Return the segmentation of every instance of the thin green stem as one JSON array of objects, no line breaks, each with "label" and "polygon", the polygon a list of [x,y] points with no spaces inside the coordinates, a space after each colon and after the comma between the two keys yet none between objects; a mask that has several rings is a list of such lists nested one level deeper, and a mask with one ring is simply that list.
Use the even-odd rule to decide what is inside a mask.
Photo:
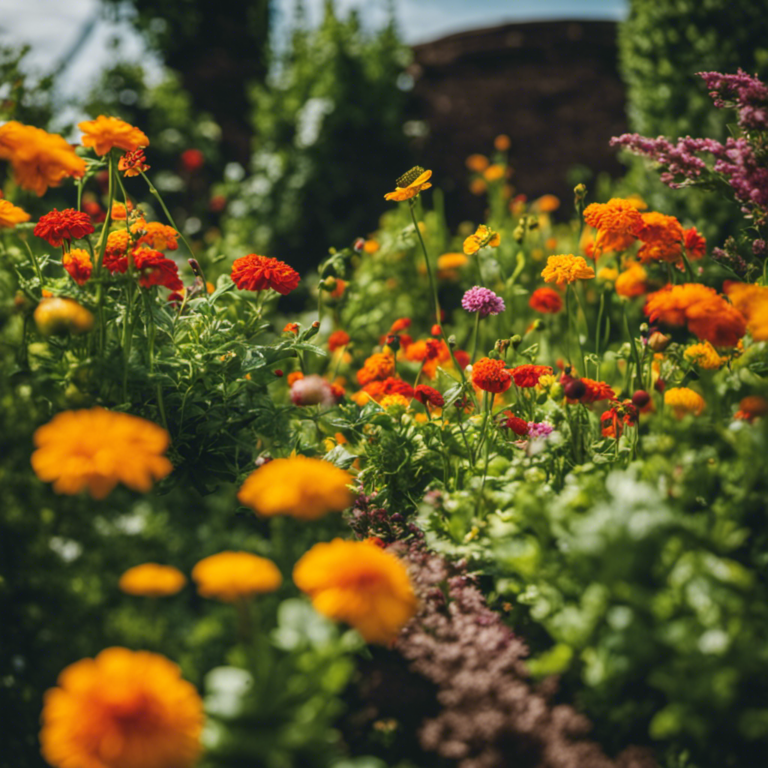
[{"label": "thin green stem", "polygon": [[429,279],[433,295],[435,310],[436,323],[442,328],[441,316],[436,282],[433,273],[429,257],[425,243],[423,239],[415,213],[415,197],[409,201],[409,208],[416,232],[421,245],[425,260]]},{"label": "thin green stem", "polygon": [[605,291],[601,291],[597,320],[595,331],[595,345],[596,367],[596,379],[600,381],[600,330],[604,311],[605,297]]},{"label": "thin green stem", "polygon": [[639,389],[643,389],[642,370],[640,359],[634,339],[630,331],[625,306],[622,302],[622,310],[624,329],[628,339],[636,370],[636,375]]},{"label": "thin green stem", "polygon": [[25,237],[21,237],[20,239],[24,244],[28,252],[36,274],[40,283],[40,287],[42,291],[43,285],[43,278],[41,268],[39,262],[34,254]]},{"label": "thin green stem", "polygon": [[474,364],[476,357],[478,342],[479,329],[480,321],[480,313],[478,310],[475,314],[475,319],[473,331],[473,337],[472,350],[471,363]]}]

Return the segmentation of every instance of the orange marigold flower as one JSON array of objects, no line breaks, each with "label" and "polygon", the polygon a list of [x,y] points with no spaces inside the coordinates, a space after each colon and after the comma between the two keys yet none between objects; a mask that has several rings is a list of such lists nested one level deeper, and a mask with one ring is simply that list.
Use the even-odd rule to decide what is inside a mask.
[{"label": "orange marigold flower", "polygon": [[329,298],[334,299],[339,299],[343,296],[347,286],[347,282],[341,279],[337,279],[336,284],[334,288],[329,294]]},{"label": "orange marigold flower", "polygon": [[232,603],[249,598],[256,594],[268,593],[277,590],[282,582],[282,576],[278,568],[271,560],[241,551],[225,551],[200,560],[192,569],[192,578],[196,583],[198,592],[201,596]]},{"label": "orange marigold flower", "polygon": [[283,333],[289,333],[298,334],[300,329],[299,324],[294,322],[288,322],[283,329]]},{"label": "orange marigold flower", "polygon": [[128,215],[134,210],[134,205],[129,199],[127,203],[127,209],[125,204],[117,202],[113,203],[111,211],[111,219],[115,221],[125,221]]},{"label": "orange marigold flower", "polygon": [[472,378],[473,384],[481,390],[497,394],[505,391],[510,388],[512,381],[512,374],[506,367],[506,363],[502,360],[497,360],[485,357],[477,361],[472,368]]},{"label": "orange marigold flower", "polygon": [[666,390],[664,394],[664,403],[673,408],[677,418],[681,418],[690,413],[699,416],[704,409],[706,404],[703,398],[698,393],[691,389],[686,387],[677,387]]},{"label": "orange marigold flower", "polygon": [[487,169],[490,163],[487,157],[481,154],[472,154],[466,158],[465,163],[467,169],[476,173],[481,173]]},{"label": "orange marigold flower", "polygon": [[563,304],[562,298],[558,292],[551,288],[544,287],[535,290],[531,295],[529,302],[529,306],[537,312],[548,314],[554,314],[561,311]]},{"label": "orange marigold flower", "polygon": [[396,187],[395,191],[388,193],[384,196],[386,200],[398,201],[402,201],[410,199],[414,197],[424,190],[431,188],[432,184],[428,182],[432,175],[432,171],[426,170],[419,166],[415,166],[405,174],[397,179],[395,183]]},{"label": "orange marigold flower", "polygon": [[368,254],[374,254],[380,250],[380,244],[376,240],[370,239],[372,240],[366,240],[363,245],[363,251]]},{"label": "orange marigold flower", "polygon": [[681,326],[687,323],[689,330],[702,340],[710,341],[715,347],[731,347],[736,345],[741,337],[746,333],[747,325],[742,314],[711,288],[695,283],[681,285],[669,286],[649,296],[644,309],[651,321],[671,326]]},{"label": "orange marigold flower", "polygon": [[328,341],[328,346],[330,351],[335,351],[335,350],[348,345],[350,341],[350,336],[345,330],[337,330],[330,335]]},{"label": "orange marigold flower", "polygon": [[516,386],[523,388],[528,388],[535,387],[542,376],[548,375],[552,375],[554,371],[550,366],[526,364],[515,367],[511,372]]},{"label": "orange marigold flower", "polygon": [[203,705],[197,690],[181,677],[179,667],[163,656],[145,651],[132,651],[126,648],[114,647],[103,650],[95,659],[83,659],[65,668],[59,676],[56,687],[45,692],[40,735],[41,751],[44,759],[55,768],[192,768],[201,751],[200,737],[204,721]]},{"label": "orange marigold flower", "polygon": [[463,244],[463,251],[468,256],[472,255],[484,247],[499,247],[501,238],[499,233],[494,231],[489,227],[485,225],[479,225],[475,233],[466,238]]},{"label": "orange marigold flower", "polygon": [[334,620],[343,621],[357,629],[366,642],[386,644],[394,639],[401,629],[416,612],[417,600],[406,568],[396,556],[368,541],[356,542],[336,539],[331,542],[317,544],[301,557],[293,570],[293,579],[297,587],[311,598],[313,606],[318,612]]},{"label": "orange marigold flower", "polygon": [[331,512],[341,511],[350,506],[353,500],[353,495],[347,486],[353,481],[349,473],[324,460],[297,455],[289,458],[273,460],[256,470],[248,477],[238,493],[238,501],[264,516],[287,515],[303,520],[316,520]]},{"label": "orange marigold flower", "polygon": [[494,140],[494,146],[496,150],[501,151],[507,151],[511,145],[511,141],[508,135],[504,134],[499,134]]},{"label": "orange marigold flower", "polygon": [[687,256],[691,259],[700,259],[706,255],[706,240],[702,235],[698,233],[695,227],[684,230],[684,244]]},{"label": "orange marigold flower", "polygon": [[734,416],[735,419],[743,420],[751,422],[757,418],[765,416],[768,412],[768,400],[762,396],[756,395],[752,395],[742,399],[739,404],[739,409]]},{"label": "orange marigold flower", "polygon": [[131,243],[130,235],[124,228],[113,232],[108,235],[103,264],[111,273],[125,273],[128,267],[127,256],[127,252]]},{"label": "orange marigold flower", "polygon": [[118,163],[118,170],[124,173],[125,177],[134,177],[147,172],[150,168],[146,161],[146,157],[142,148],[137,149],[129,152],[121,157]]},{"label": "orange marigold flower", "polygon": [[555,255],[549,257],[546,266],[542,272],[542,276],[547,283],[555,283],[559,285],[568,284],[572,283],[579,279],[590,279],[595,277],[594,269],[588,265],[583,257],[578,257],[571,254]]},{"label": "orange marigold flower", "polygon": [[44,336],[71,334],[78,335],[90,331],[94,323],[94,317],[90,311],[72,299],[53,297],[43,299],[36,308],[33,316],[39,332]]},{"label": "orange marigold flower", "polygon": [[430,406],[442,408],[444,405],[444,399],[442,394],[435,389],[427,385],[417,385],[414,391],[414,396],[417,401],[425,405],[429,404]]},{"label": "orange marigold flower", "polygon": [[52,211],[42,216],[33,230],[34,235],[45,240],[53,247],[60,247],[64,241],[70,241],[83,238],[95,231],[91,218],[88,214],[74,209],[66,209],[59,212],[55,207]]},{"label": "orange marigold flower", "polygon": [[300,371],[295,371],[288,374],[286,380],[288,387],[292,387],[293,383],[304,378],[304,374]]},{"label": "orange marigold flower", "polygon": [[606,203],[592,203],[584,210],[584,219],[587,224],[597,229],[597,237],[595,243],[596,256],[605,251],[622,251],[628,248],[635,240],[643,224],[642,217],[637,208],[631,201],[618,198],[612,198]]},{"label": "orange marigold flower", "polygon": [[561,203],[558,197],[552,194],[546,194],[532,202],[532,207],[543,213],[550,213],[559,209]]},{"label": "orange marigold flower", "polygon": [[641,262],[662,261],[673,263],[681,259],[682,247],[685,235],[682,226],[676,218],[655,212],[641,214],[643,225],[638,233],[638,237],[643,243],[637,254]]},{"label": "orange marigold flower", "polygon": [[85,284],[91,277],[93,266],[89,253],[82,249],[74,248],[64,254],[62,260],[63,267],[76,283],[81,286]]},{"label": "orange marigold flower", "polygon": [[486,193],[487,189],[487,184],[484,179],[480,178],[475,178],[470,181],[469,188],[470,192],[475,195],[480,196]]},{"label": "orange marigold flower", "polygon": [[59,135],[50,134],[43,130],[14,121],[9,121],[0,127],[0,160],[8,160],[12,165],[16,182],[21,188],[34,192],[38,197],[43,195],[49,187],[59,186],[63,179],[69,177],[81,178],[85,172],[85,161],[76,154],[72,146]]},{"label": "orange marigold flower", "polygon": [[604,437],[610,437],[618,439],[621,435],[625,426],[634,426],[637,422],[639,416],[637,407],[633,404],[631,400],[625,400],[615,405],[603,413],[600,418],[601,426],[601,432]]},{"label": "orange marigold flower", "polygon": [[146,289],[154,285],[163,286],[173,291],[177,291],[183,288],[183,284],[178,274],[178,268],[175,262],[167,258],[160,252],[145,248],[138,248],[132,251],[133,260],[139,275],[139,284]]},{"label": "orange marigold flower", "polygon": [[357,379],[360,385],[364,386],[373,381],[379,380],[383,380],[393,375],[395,371],[395,360],[393,356],[385,353],[376,353],[367,358],[362,369],[357,372]]},{"label": "orange marigold flower", "polygon": [[727,362],[727,358],[720,356],[708,340],[688,347],[684,350],[684,357],[701,368],[707,370],[715,370],[720,368]]},{"label": "orange marigold flower", "polygon": [[602,400],[613,400],[616,396],[613,388],[605,382],[600,382],[586,377],[582,377],[578,380],[583,383],[585,387],[585,393],[577,400],[567,400],[572,404],[576,402],[580,402],[584,404],[590,404]]},{"label": "orange marigold flower", "polygon": [[400,318],[394,321],[390,329],[390,333],[398,333],[407,328],[411,325],[411,320],[408,318]]},{"label": "orange marigold flower", "polygon": [[0,228],[14,228],[17,224],[26,222],[32,217],[22,209],[14,205],[9,201],[5,199],[0,199]]},{"label": "orange marigold flower", "polygon": [[137,596],[156,597],[170,596],[179,592],[184,586],[187,580],[183,573],[174,567],[150,562],[139,565],[129,569],[123,573],[119,581],[119,588],[125,593]]},{"label": "orange marigold flower", "polygon": [[441,271],[457,269],[463,267],[468,263],[468,259],[466,255],[462,253],[447,253],[438,257],[437,262],[437,269]]},{"label": "orange marigold flower", "polygon": [[178,232],[173,228],[158,222],[151,222],[147,223],[142,220],[131,226],[131,231],[135,234],[141,235],[137,241],[138,246],[145,245],[150,248],[160,251],[178,249]]},{"label": "orange marigold flower", "polygon": [[162,479],[172,471],[172,464],[164,455],[170,442],[168,433],[156,424],[135,416],[95,407],[89,410],[66,411],[57,415],[47,424],[35,430],[34,439],[37,450],[32,454],[31,463],[38,478],[44,482],[53,482],[54,492],[73,496],[87,487],[94,499],[103,499],[120,483],[142,493],[148,492],[155,481]]},{"label": "orange marigold flower", "polygon": [[745,319],[747,329],[755,341],[763,341],[768,340],[768,287],[730,281],[725,283],[724,290],[737,310]]},{"label": "orange marigold flower", "polygon": [[648,276],[646,270],[638,262],[632,261],[627,264],[626,269],[619,274],[615,281],[615,289],[617,294],[626,298],[633,298],[645,294],[648,288],[647,280]]},{"label": "orange marigold flower", "polygon": [[482,173],[487,182],[492,183],[500,180],[504,178],[506,172],[504,165],[492,164]]},{"label": "orange marigold flower", "polygon": [[92,147],[97,155],[102,156],[114,148],[118,148],[130,152],[149,146],[150,140],[141,130],[118,118],[101,115],[94,120],[79,122],[78,126],[83,132],[82,144],[86,147]]},{"label": "orange marigold flower", "polygon": [[361,396],[353,399],[360,405],[363,405],[370,399],[380,402],[385,396],[392,394],[399,394],[409,400],[414,397],[414,391],[410,384],[400,379],[389,377],[381,381],[373,381],[366,385],[360,393],[356,393]]},{"label": "orange marigold flower", "polygon": [[431,339],[421,340],[407,345],[405,352],[406,359],[411,361],[423,363],[422,370],[423,375],[431,379],[435,377],[438,367],[450,365],[451,361],[451,352],[444,340],[440,339],[430,338]]},{"label": "orange marigold flower", "polygon": [[250,254],[236,259],[232,266],[231,277],[240,290],[260,291],[268,289],[274,290],[282,295],[286,295],[296,288],[300,280],[299,273],[283,262],[277,259],[254,254]]}]

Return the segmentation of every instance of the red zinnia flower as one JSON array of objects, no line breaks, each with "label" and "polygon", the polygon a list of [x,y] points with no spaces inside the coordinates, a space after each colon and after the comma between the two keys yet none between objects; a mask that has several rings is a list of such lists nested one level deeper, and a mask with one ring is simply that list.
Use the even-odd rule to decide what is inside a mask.
[{"label": "red zinnia flower", "polygon": [[706,239],[697,231],[695,227],[684,230],[684,244],[688,257],[692,259],[699,259],[706,255]]},{"label": "red zinnia flower", "polygon": [[425,385],[418,385],[415,390],[414,396],[416,400],[425,405],[429,404],[435,407],[443,407],[444,403],[444,399],[441,393],[432,387]]},{"label": "red zinnia flower", "polygon": [[64,240],[70,241],[76,239],[80,239],[94,232],[94,226],[88,213],[80,212],[74,209],[67,209],[60,211],[54,208],[51,212],[42,216],[33,231],[35,235],[45,240],[53,247],[60,247]]},{"label": "red zinnia flower", "polygon": [[145,248],[138,248],[132,254],[136,268],[139,273],[139,284],[146,289],[154,285],[161,285],[173,291],[177,291],[183,288],[183,284],[179,277],[176,263],[165,257],[161,252]]},{"label": "red zinnia flower", "polygon": [[511,386],[512,378],[512,374],[506,367],[506,363],[502,360],[497,360],[485,357],[480,359],[474,364],[472,372],[472,378],[473,384],[481,390],[497,394],[506,391]]},{"label": "red zinnia flower", "polygon": [[621,435],[625,426],[633,426],[637,423],[638,415],[638,410],[629,399],[623,402],[618,403],[601,415],[601,432],[604,437],[610,437],[618,439]]},{"label": "red zinnia flower", "polygon": [[542,376],[553,374],[553,369],[548,366],[527,364],[518,366],[511,371],[516,385],[522,388],[528,388],[535,387]]},{"label": "red zinnia flower", "polygon": [[181,155],[181,162],[186,171],[191,173],[200,169],[205,164],[205,155],[198,149],[193,148],[184,151]]},{"label": "red zinnia flower", "polygon": [[525,436],[528,434],[529,428],[528,422],[509,411],[505,411],[503,415],[507,417],[507,420],[501,425],[504,427],[510,429],[519,436]]},{"label": "red zinnia flower", "polygon": [[288,322],[283,329],[283,333],[289,333],[298,334],[300,329],[299,324],[294,322]]},{"label": "red zinnia flower", "polygon": [[562,297],[555,289],[544,287],[535,290],[532,294],[529,300],[529,306],[537,312],[553,314],[560,312],[563,305]]},{"label": "red zinnia flower", "polygon": [[232,266],[231,277],[240,290],[261,291],[271,288],[282,295],[286,295],[296,288],[300,280],[299,274],[288,265],[276,259],[255,254],[250,254],[236,259]]},{"label": "red zinnia flower", "polygon": [[612,387],[605,382],[601,382],[584,377],[579,380],[584,383],[586,390],[585,394],[579,400],[584,404],[588,404],[607,399],[611,400],[615,398],[615,393]]},{"label": "red zinnia flower", "polygon": [[350,340],[349,334],[343,330],[337,330],[330,335],[328,341],[328,346],[330,351],[334,351],[349,344]]}]

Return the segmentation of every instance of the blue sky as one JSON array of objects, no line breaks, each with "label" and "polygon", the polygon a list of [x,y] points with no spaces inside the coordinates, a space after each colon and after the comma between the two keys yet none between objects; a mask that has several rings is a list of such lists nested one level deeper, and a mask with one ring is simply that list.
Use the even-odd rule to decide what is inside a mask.
[{"label": "blue sky", "polygon": [[[120,36],[123,56],[136,60],[143,54],[142,40],[127,26],[117,26],[98,17],[99,0],[2,0],[3,13],[0,17],[0,42],[27,43],[33,45],[29,63],[44,68],[51,67],[65,56],[90,20],[98,19],[87,42],[71,65],[66,78],[67,89],[75,93],[87,88],[101,66],[111,60],[110,39]],[[505,22],[563,18],[620,20],[627,14],[629,0],[395,0],[400,30],[406,41],[412,43],[429,41],[454,32],[500,24]],[[378,25],[385,16],[388,0],[336,0],[339,10],[358,8],[366,25]],[[291,17],[294,0],[273,0],[278,31]],[[311,19],[316,20],[322,11],[324,0],[304,0]]]}]

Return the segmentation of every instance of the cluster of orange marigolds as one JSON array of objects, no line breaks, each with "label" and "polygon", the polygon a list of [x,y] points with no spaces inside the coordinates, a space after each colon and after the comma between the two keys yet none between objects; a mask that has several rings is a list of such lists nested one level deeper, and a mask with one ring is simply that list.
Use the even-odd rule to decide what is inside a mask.
[{"label": "cluster of orange marigolds", "polygon": [[[637,200],[614,199],[585,208],[584,254],[595,263],[606,252],[619,256],[638,243],[636,255],[619,258],[620,270],[607,266],[597,272],[584,257],[568,254],[550,255],[541,274],[547,284],[532,291],[528,305],[542,315],[562,312],[565,289],[578,281],[600,279],[628,299],[648,294],[644,311],[651,322],[666,328],[685,328],[699,340],[685,351],[685,357],[706,370],[723,366],[737,353],[747,332],[756,341],[768,339],[768,287],[726,282],[723,295],[694,281],[690,261],[704,257],[705,242],[695,229],[684,230],[674,217],[643,211]],[[193,763],[199,751],[203,718],[201,698],[171,662],[156,654],[113,648],[68,667],[46,697],[41,736],[43,754],[52,765],[76,768],[183,768]],[[358,391],[351,398],[361,406],[373,399],[385,409],[407,409],[416,401],[424,408],[423,421],[437,416],[445,404],[442,393],[419,379],[435,380],[439,368],[468,374],[477,393],[503,396],[510,388],[554,392],[567,403],[611,402],[603,433],[618,438],[621,424],[631,424],[648,402],[619,403],[611,386],[565,368],[558,381],[551,366],[531,364],[510,365],[500,357],[483,357],[476,361],[449,341],[438,323],[428,338],[415,340],[408,334],[410,319],[398,319],[357,372]],[[75,494],[87,489],[95,499],[104,499],[119,483],[144,493],[174,469],[165,454],[170,435],[157,425],[128,414],[97,408],[62,413],[36,431],[32,467],[58,493]],[[315,545],[294,565],[293,580],[320,613],[354,626],[368,642],[388,643],[416,612],[416,598],[404,564],[373,542],[335,541]],[[86,286],[94,273],[105,267],[111,274],[132,273],[141,287],[164,286],[180,302],[184,291],[176,263],[161,253],[178,249],[176,229],[146,219],[127,201],[110,205],[100,239],[100,262],[95,263],[89,236],[95,233],[93,217],[79,210],[52,211],[40,219],[33,233],[62,251],[62,265],[77,286]],[[294,455],[267,462],[247,477],[237,499],[262,516],[287,515],[309,521],[346,508],[353,502],[352,475],[323,460]],[[0,127],[0,158],[10,162],[18,185],[39,195],[68,177],[83,178],[87,164],[62,137],[11,121]],[[281,588],[282,575],[273,561],[245,552],[222,552],[200,560],[191,573],[201,596],[236,603]],[[118,119],[103,116],[80,124],[83,145],[101,156],[121,149],[118,169],[127,176],[143,175],[149,168],[143,153],[150,141],[143,132]],[[290,292],[299,285],[299,273],[277,259],[252,254],[235,259],[230,276],[240,290]],[[146,562],[123,573],[119,587],[129,594],[157,598],[181,591],[187,578],[174,567]],[[50,295],[41,284],[44,296],[34,315],[41,332],[87,332],[94,323],[89,311],[70,298]],[[345,396],[344,381],[305,376],[297,371],[286,377],[297,406],[335,402]],[[463,252],[443,254],[437,261],[438,276],[451,275],[484,249],[499,247],[501,235],[483,224],[464,241]],[[418,168],[401,177],[387,199],[410,203],[430,185],[431,172]],[[700,414],[706,403],[692,388],[668,388],[663,399],[679,414]],[[669,264],[671,273],[687,271],[690,282],[654,286],[646,267],[653,263]],[[31,218],[20,208],[0,198],[0,227],[11,229]],[[336,329],[327,340],[332,355],[344,357],[352,340],[346,330]],[[398,356],[420,367],[413,387],[398,376]],[[748,419],[766,411],[765,402],[747,397],[739,416]],[[477,156],[472,167],[490,183],[505,178]],[[507,410],[507,426],[522,436],[529,423]],[[663,351],[665,336],[647,340],[656,352]],[[297,335],[300,326],[290,322],[284,332]],[[498,151],[509,146],[497,140]],[[473,403],[461,400],[466,411]]]}]

